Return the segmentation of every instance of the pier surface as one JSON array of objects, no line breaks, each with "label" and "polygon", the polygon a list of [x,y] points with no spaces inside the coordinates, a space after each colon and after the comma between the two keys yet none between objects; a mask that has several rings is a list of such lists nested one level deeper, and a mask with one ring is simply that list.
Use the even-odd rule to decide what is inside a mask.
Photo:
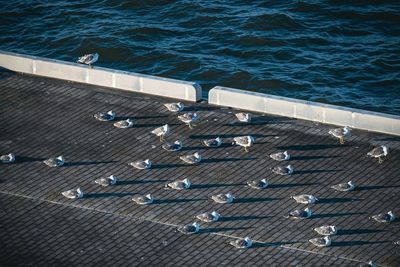
[{"label": "pier surface", "polygon": [[[400,137],[355,130],[343,146],[327,134],[333,126],[276,116],[256,114],[252,123],[244,124],[236,122],[233,110],[201,103],[187,103],[186,111],[198,112],[202,119],[192,131],[177,119],[176,114],[168,112],[162,104],[173,100],[63,81],[0,71],[0,154],[16,153],[16,163],[0,164],[0,266],[69,266],[73,265],[132,266],[219,266],[223,265],[238,266],[357,266],[371,260],[381,266],[400,266],[400,246],[395,246],[392,242],[400,240],[400,222],[381,224],[370,220],[369,216],[391,210],[400,217],[400,181],[397,168],[400,162]],[[320,203],[308,205],[314,212],[313,218],[302,220],[291,220],[284,217],[292,210],[307,207],[296,203],[289,196],[303,193],[312,194],[320,199]],[[220,212],[223,220],[213,223],[201,223],[202,230],[197,234],[188,236],[175,232],[176,227],[196,221],[192,216],[212,210]],[[161,142],[149,132],[166,123],[172,127],[168,141],[182,140],[184,147],[181,152],[169,152],[161,149]],[[307,240],[318,236],[312,229],[322,225],[337,225],[338,235],[332,236],[332,247],[316,248]],[[129,129],[116,129],[111,123],[95,121],[93,113],[113,109],[121,119],[128,117],[133,118],[135,126]],[[232,137],[249,134],[256,138],[255,144],[247,154],[240,147],[231,145]],[[390,147],[389,155],[382,164],[365,156],[375,146],[385,144]],[[182,191],[164,190],[165,182],[188,178],[194,183],[191,189]],[[229,241],[247,236],[257,241],[252,249],[238,250],[228,245]],[[87,195],[83,199],[71,200],[64,198],[59,192],[81,186]],[[217,204],[210,201],[211,195],[230,192],[237,198],[233,204]],[[146,206],[135,205],[131,200],[134,195],[152,193],[156,200],[154,204]],[[329,186],[353,180],[358,188],[353,192],[341,193],[333,191]],[[272,167],[291,163],[295,170],[292,176],[277,176],[270,171]],[[178,156],[198,152],[204,159],[201,164],[193,166],[183,163]],[[48,168],[42,160],[63,154],[67,163],[62,168]],[[289,149],[293,157],[289,162],[279,163],[269,158],[270,153]],[[117,185],[105,188],[94,184],[94,180],[112,174],[119,178]],[[137,170],[127,164],[132,161],[150,158],[155,165],[149,170]],[[269,189],[255,190],[245,186],[247,181],[265,178],[269,181]],[[225,144],[218,148],[207,148],[202,145],[202,140],[219,136]]]}]

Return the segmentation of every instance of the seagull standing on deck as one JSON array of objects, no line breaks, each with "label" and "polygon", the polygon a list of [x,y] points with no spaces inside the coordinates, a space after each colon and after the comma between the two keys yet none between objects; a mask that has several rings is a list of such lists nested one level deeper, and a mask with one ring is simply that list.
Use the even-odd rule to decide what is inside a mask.
[{"label": "seagull standing on deck", "polygon": [[312,216],[312,212],[310,208],[307,208],[303,210],[298,209],[291,212],[290,211],[289,215],[285,217],[287,218],[302,219],[310,218]]},{"label": "seagull standing on deck", "polygon": [[309,242],[310,242],[316,246],[321,247],[327,247],[331,245],[331,240],[329,236],[324,236],[326,237],[321,237],[310,239]]},{"label": "seagull standing on deck", "polygon": [[215,148],[215,147],[219,147],[222,143],[221,139],[222,138],[218,137],[213,139],[204,140],[203,143],[205,146]]},{"label": "seagull standing on deck", "polygon": [[291,156],[288,151],[283,151],[285,152],[279,152],[271,154],[270,157],[271,158],[274,160],[279,161],[284,161],[289,160]]},{"label": "seagull standing on deck", "polygon": [[98,60],[99,56],[99,54],[98,53],[94,53],[92,54],[85,54],[84,56],[80,57],[79,57],[77,62],[83,64],[89,65],[89,67]]},{"label": "seagull standing on deck", "polygon": [[10,154],[0,156],[0,162],[3,163],[11,163],[15,162],[15,155],[12,153],[8,153]]},{"label": "seagull standing on deck", "polygon": [[168,183],[165,186],[165,188],[170,189],[174,189],[178,190],[189,189],[191,185],[191,181],[187,178],[183,179],[185,180],[181,180]]},{"label": "seagull standing on deck", "polygon": [[152,163],[150,159],[145,159],[147,160],[141,161],[142,160],[131,162],[130,161],[129,165],[134,167],[138,169],[150,169],[152,165]]},{"label": "seagull standing on deck", "polygon": [[327,236],[334,235],[337,233],[337,227],[335,226],[329,225],[327,226],[322,226],[314,228],[313,230],[317,232],[318,234]]},{"label": "seagull standing on deck", "polygon": [[257,180],[249,181],[248,180],[247,185],[250,187],[254,189],[264,189],[268,187],[268,181],[265,179],[261,179],[263,180]]},{"label": "seagull standing on deck", "polygon": [[342,183],[331,186],[331,188],[337,191],[343,192],[352,191],[355,189],[355,184],[351,181],[350,181],[346,183]]},{"label": "seagull standing on deck", "polygon": [[204,222],[214,222],[219,220],[221,216],[218,212],[214,211],[213,212],[209,212],[200,214],[194,217]]},{"label": "seagull standing on deck", "polygon": [[180,115],[179,114],[178,119],[188,125],[190,129],[193,129],[193,127],[192,123],[198,121],[199,119],[199,117],[197,113],[193,113],[189,112],[190,113],[186,113],[182,115]]},{"label": "seagull standing on deck", "polygon": [[236,144],[240,146],[244,147],[246,153],[247,152],[249,151],[248,148],[251,147],[255,140],[255,138],[251,136],[240,136],[238,137],[234,137],[234,142],[231,144]]},{"label": "seagull standing on deck", "polygon": [[286,167],[281,166],[277,166],[272,169],[272,172],[279,175],[290,175],[292,174],[294,170],[292,166],[291,165],[287,165]]},{"label": "seagull standing on deck", "polygon": [[217,203],[226,204],[231,203],[233,202],[235,198],[232,194],[228,193],[226,194],[220,194],[212,196],[211,199],[215,201]]},{"label": "seagull standing on deck", "polygon": [[184,108],[184,104],[180,102],[176,103],[167,103],[163,105],[170,111],[173,112],[179,112],[183,110]]},{"label": "seagull standing on deck", "polygon": [[342,128],[331,129],[328,133],[334,137],[339,139],[340,143],[340,144],[344,144],[344,137],[349,136],[352,129],[349,127],[346,126]]},{"label": "seagull standing on deck", "polygon": [[133,127],[133,119],[129,118],[128,119],[119,121],[113,124],[115,127],[123,129],[129,128]]},{"label": "seagull standing on deck", "polygon": [[93,115],[95,119],[99,120],[100,121],[111,121],[115,119],[116,113],[114,111],[110,110],[111,111],[103,112],[99,112]]},{"label": "seagull standing on deck", "polygon": [[74,199],[78,199],[83,197],[84,195],[84,193],[81,188],[76,188],[78,189],[74,189],[62,192],[62,195],[66,197],[67,198]]},{"label": "seagull standing on deck", "polygon": [[200,231],[200,225],[196,222],[192,224],[188,224],[178,228],[177,231],[178,231],[184,234],[194,234]]},{"label": "seagull standing on deck", "polygon": [[241,249],[250,248],[252,246],[253,242],[253,240],[248,237],[247,237],[243,239],[239,239],[232,241],[231,241],[228,243],[236,248]]},{"label": "seagull standing on deck", "polygon": [[141,205],[145,205],[152,204],[154,201],[154,199],[152,195],[150,194],[146,194],[148,195],[141,196],[137,196],[132,198],[132,202],[133,201],[137,204]]},{"label": "seagull standing on deck", "polygon": [[47,166],[52,167],[58,167],[63,166],[65,162],[63,156],[61,156],[54,158],[50,158],[46,160],[43,161]]},{"label": "seagull standing on deck", "polygon": [[388,154],[389,150],[387,146],[383,145],[380,146],[373,149],[369,152],[368,151],[367,156],[374,158],[378,158],[378,162],[380,163],[384,162],[383,161],[382,157],[386,157]]},{"label": "seagull standing on deck", "polygon": [[183,146],[181,141],[178,140],[176,141],[175,142],[171,144],[172,143],[166,143],[162,145],[162,148],[167,151],[177,151],[181,150]]},{"label": "seagull standing on deck", "polygon": [[196,153],[189,155],[180,156],[179,158],[183,161],[189,164],[197,164],[201,162],[202,158],[202,157],[197,151]]},{"label": "seagull standing on deck", "polygon": [[239,113],[236,113],[235,115],[236,117],[240,122],[249,123],[251,122],[251,114],[247,113],[242,113],[243,112]]},{"label": "seagull standing on deck", "polygon": [[160,137],[160,142],[164,141],[165,136],[167,136],[170,132],[170,128],[168,124],[166,124],[162,126],[157,128],[150,132],[153,134],[159,137]]},{"label": "seagull standing on deck", "polygon": [[95,183],[100,185],[104,187],[111,186],[111,185],[115,185],[117,181],[117,178],[113,175],[110,176],[105,178],[96,179],[94,182],[95,182]]},{"label": "seagull standing on deck", "polygon": [[306,194],[300,194],[302,195],[292,196],[291,196],[297,203],[304,204],[313,204],[317,202],[319,200],[315,196]]},{"label": "seagull standing on deck", "polygon": [[372,219],[373,219],[378,222],[383,223],[391,222],[395,220],[396,218],[396,217],[392,211],[388,211],[390,212],[378,214],[370,217]]}]

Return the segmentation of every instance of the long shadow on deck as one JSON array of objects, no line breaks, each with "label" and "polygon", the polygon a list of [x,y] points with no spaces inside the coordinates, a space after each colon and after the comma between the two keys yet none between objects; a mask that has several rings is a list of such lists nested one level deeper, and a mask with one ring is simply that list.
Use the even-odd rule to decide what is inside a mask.
[{"label": "long shadow on deck", "polygon": [[83,161],[81,162],[65,162],[63,166],[60,167],[80,166],[91,165],[104,164],[115,163],[119,161]]},{"label": "long shadow on deck", "polygon": [[320,200],[316,203],[324,204],[335,203],[344,203],[349,202],[360,201],[364,199],[352,198],[322,198],[324,199],[318,199]]},{"label": "long shadow on deck", "polygon": [[116,197],[120,197],[131,196],[137,194],[137,193],[128,192],[124,192],[122,193],[96,193],[86,194],[82,197],[85,199],[86,198],[101,198]]},{"label": "long shadow on deck", "polygon": [[337,233],[337,235],[349,235],[362,234],[379,233],[383,232],[387,232],[387,230],[369,229],[339,229]]},{"label": "long shadow on deck", "polygon": [[203,198],[199,199],[164,199],[154,200],[153,204],[166,204],[183,203],[199,201],[205,201],[209,199]]},{"label": "long shadow on deck", "polygon": [[254,220],[260,220],[264,219],[271,218],[271,216],[230,216],[226,217],[224,216],[219,219],[221,221],[237,221]]},{"label": "long shadow on deck", "polygon": [[319,150],[326,149],[339,148],[339,147],[343,148],[350,147],[350,145],[331,144],[318,144],[314,145],[300,145],[284,146],[280,146],[276,147],[277,149],[284,150],[299,150],[303,151],[314,150]]},{"label": "long shadow on deck", "polygon": [[122,181],[118,181],[115,185],[115,186],[120,185],[125,185],[140,184],[157,183],[164,183],[168,181],[169,180],[124,180]]},{"label": "long shadow on deck", "polygon": [[332,242],[331,246],[333,247],[350,246],[370,245],[373,244],[381,244],[391,242],[389,241],[344,241],[340,242]]},{"label": "long shadow on deck", "polygon": [[288,188],[306,186],[320,185],[320,183],[296,183],[298,184],[293,183],[290,183],[286,184],[271,184],[267,187],[271,189],[276,188]]},{"label": "long shadow on deck", "polygon": [[202,229],[198,232],[201,233],[213,233],[222,232],[231,231],[247,229],[252,228],[250,227],[219,227],[217,228],[208,228]]},{"label": "long shadow on deck", "polygon": [[236,199],[235,198],[234,203],[245,203],[262,202],[268,202],[277,200],[281,200],[284,198],[239,198],[241,199]]},{"label": "long shadow on deck", "polygon": [[340,217],[347,216],[358,215],[362,215],[366,213],[364,212],[356,212],[352,213],[339,213],[323,214],[318,214],[312,215],[311,219],[312,218],[325,218]]},{"label": "long shadow on deck", "polygon": [[239,186],[243,186],[247,184],[241,183],[237,183],[235,184],[196,184],[191,186],[190,189],[206,189],[213,188],[226,187]]}]

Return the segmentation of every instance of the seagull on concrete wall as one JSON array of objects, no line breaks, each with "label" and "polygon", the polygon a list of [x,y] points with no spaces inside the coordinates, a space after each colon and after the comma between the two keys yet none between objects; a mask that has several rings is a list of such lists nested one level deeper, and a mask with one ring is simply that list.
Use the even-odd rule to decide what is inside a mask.
[{"label": "seagull on concrete wall", "polygon": [[97,53],[93,53],[91,54],[86,54],[81,57],[79,57],[77,62],[83,64],[89,65],[89,67],[93,67],[91,65],[98,61],[98,57],[99,59],[99,54]]}]

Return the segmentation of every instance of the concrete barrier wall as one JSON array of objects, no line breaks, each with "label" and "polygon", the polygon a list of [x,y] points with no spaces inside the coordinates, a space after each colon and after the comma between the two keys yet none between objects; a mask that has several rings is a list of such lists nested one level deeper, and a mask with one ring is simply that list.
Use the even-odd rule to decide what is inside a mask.
[{"label": "concrete barrier wall", "polygon": [[237,108],[245,110],[278,115],[330,124],[334,124],[344,126],[349,126],[353,128],[379,132],[397,135],[400,135],[400,116],[349,108],[326,104],[264,94],[217,86],[213,88],[209,91],[209,103],[216,105]]},{"label": "concrete barrier wall", "polygon": [[114,88],[173,98],[189,101],[197,101],[201,99],[202,93],[201,87],[195,83],[134,73],[121,71],[98,67],[89,68],[88,66],[75,63],[30,56],[7,52],[0,51],[0,66],[13,71],[54,78]]}]

